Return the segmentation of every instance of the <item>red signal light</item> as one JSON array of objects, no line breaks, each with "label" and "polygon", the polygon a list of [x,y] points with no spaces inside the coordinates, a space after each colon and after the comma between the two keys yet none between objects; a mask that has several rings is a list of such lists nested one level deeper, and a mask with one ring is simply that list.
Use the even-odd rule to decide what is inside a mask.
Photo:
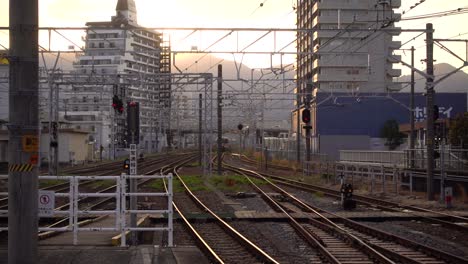
[{"label": "red signal light", "polygon": [[311,113],[309,109],[304,109],[302,112],[302,121],[305,123],[309,123],[311,120]]}]

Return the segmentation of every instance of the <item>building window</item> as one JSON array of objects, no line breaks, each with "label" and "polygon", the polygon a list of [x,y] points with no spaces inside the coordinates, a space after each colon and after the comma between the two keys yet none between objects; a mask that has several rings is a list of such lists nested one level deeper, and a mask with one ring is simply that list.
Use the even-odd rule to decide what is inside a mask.
[{"label": "building window", "polygon": [[115,48],[115,43],[111,42],[109,44],[110,49],[111,48]]},{"label": "building window", "polygon": [[104,43],[100,42],[99,44],[99,48],[104,48]]}]

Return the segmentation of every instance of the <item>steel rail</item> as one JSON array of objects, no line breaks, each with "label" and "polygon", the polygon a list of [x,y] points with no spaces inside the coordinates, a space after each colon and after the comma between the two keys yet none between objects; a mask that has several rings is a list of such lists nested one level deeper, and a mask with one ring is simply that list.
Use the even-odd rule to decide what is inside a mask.
[{"label": "steel rail", "polygon": [[[78,200],[78,203],[82,203],[88,200],[99,200],[98,202],[87,207],[83,210],[91,210],[108,202],[113,199],[115,197],[111,197],[102,199],[96,198],[86,197]],[[49,238],[59,233],[56,231],[49,231],[47,232],[40,232],[39,234],[39,238],[42,239]],[[65,217],[50,225],[46,226],[49,227],[55,227],[67,222],[70,219],[67,217]],[[105,193],[114,190],[117,186],[118,185],[113,185],[111,186],[103,189],[97,192],[100,193]],[[70,205],[70,203],[68,203],[63,205],[56,208],[54,209],[57,210],[62,210],[67,209]],[[177,162],[181,162],[181,160],[184,160],[185,156],[184,156],[179,160],[175,161],[171,164],[176,164]],[[136,185],[139,186],[144,184],[148,181],[147,180],[145,181],[141,181]],[[151,170],[150,172],[145,174],[154,174],[155,170]],[[165,160],[169,159],[171,159],[174,157],[171,157],[166,159]],[[154,165],[158,163],[156,162],[151,164]],[[42,235],[43,233],[47,233],[47,235]],[[159,162],[164,161],[164,160],[159,160],[161,161]]]},{"label": "steel rail", "polygon": [[316,234],[307,230],[292,216],[279,204],[269,195],[265,192],[257,185],[244,173],[240,170],[229,168],[232,172],[238,173],[246,177],[246,178],[250,183],[262,196],[266,201],[269,204],[275,209],[286,215],[291,225],[298,233],[301,236],[306,240],[308,244],[319,251],[325,259],[331,263],[338,264],[342,263],[327,249],[327,244]]},{"label": "steel rail", "polygon": [[[373,248],[367,243],[363,241],[359,238],[343,229],[330,220],[325,216],[320,213],[316,210],[309,207],[301,201],[278,186],[265,177],[258,173],[254,171],[242,168],[236,168],[225,163],[226,167],[231,170],[243,172],[243,174],[247,173],[253,175],[258,178],[262,179],[268,183],[276,189],[288,197],[296,202],[302,207],[307,208],[311,212],[315,214],[325,221],[327,225],[334,229],[338,230],[344,235],[348,237],[352,243],[350,244],[354,245],[357,244],[361,250],[365,252],[369,257],[382,263],[392,263],[392,264],[396,263],[389,259]],[[248,180],[253,183],[250,179]]]},{"label": "steel rail", "polygon": [[[419,207],[398,203],[361,195],[353,195],[356,201],[361,204],[378,208],[383,210],[397,212],[401,212],[424,218],[431,222],[443,225],[443,226],[461,231],[468,232],[468,226],[465,226],[435,218],[420,215],[415,212],[423,212],[438,215],[452,219],[452,221],[459,221],[468,224],[468,218],[466,217],[435,211]],[[262,174],[279,182],[288,182],[294,184],[292,187],[296,187],[305,186],[310,188],[302,188],[307,191],[319,191],[331,197],[340,198],[340,192],[336,190],[302,182],[273,175],[265,173]],[[268,165],[271,167],[281,169],[293,169],[288,167],[277,165]],[[250,163],[255,163],[255,162],[245,156],[245,160]],[[399,210],[398,208],[406,209],[412,211],[407,211]]]},{"label": "steel rail", "polygon": [[232,236],[242,242],[242,246],[243,245],[251,252],[261,261],[265,263],[279,263],[273,258],[260,248],[231,226],[215,213],[210,209],[193,193],[180,176],[177,172],[177,167],[172,169],[175,175],[184,187],[186,192],[197,205],[201,208],[207,212],[222,225],[223,229],[227,231]]},{"label": "steel rail", "polygon": [[[332,216],[338,219],[347,226],[373,237],[383,238],[389,241],[393,241],[403,246],[411,248],[433,257],[447,261],[450,263],[468,263],[468,260],[443,251],[427,246],[412,241],[374,228],[370,227],[364,225],[344,217],[339,216],[331,212],[322,209],[305,202],[301,201],[283,190],[282,188],[278,187],[280,191],[296,202],[302,207],[313,212],[322,212]],[[397,254],[372,243],[366,241],[371,247],[381,251],[383,254],[389,257],[398,259],[400,261],[407,261],[414,264],[415,260],[410,260],[408,257]],[[254,175],[258,175],[262,178],[268,181],[264,176],[257,172],[246,169],[243,170],[251,172]],[[350,233],[344,229],[340,227],[339,228],[347,233]],[[326,219],[335,225],[337,224],[328,219]]]}]

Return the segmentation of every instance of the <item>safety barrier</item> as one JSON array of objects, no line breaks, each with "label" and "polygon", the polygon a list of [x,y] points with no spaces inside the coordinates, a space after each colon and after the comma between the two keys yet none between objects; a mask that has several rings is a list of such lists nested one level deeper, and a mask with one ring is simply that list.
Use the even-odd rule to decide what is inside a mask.
[{"label": "safety barrier", "polygon": [[[78,245],[78,233],[81,231],[93,231],[100,232],[104,231],[113,232],[119,232],[121,235],[121,246],[126,246],[126,232],[149,231],[168,231],[168,246],[173,247],[173,209],[172,205],[173,197],[173,186],[172,182],[173,178],[172,174],[156,176],[139,175],[131,176],[123,174],[119,176],[38,176],[39,180],[54,180],[69,181],[69,192],[55,193],[55,197],[68,198],[69,205],[68,210],[56,209],[53,210],[53,217],[58,216],[68,217],[68,225],[64,227],[39,227],[39,232],[73,232],[73,244]],[[132,180],[135,179],[168,179],[168,192],[159,192],[142,193],[138,192],[132,193],[127,191],[127,180]],[[168,202],[166,210],[133,210],[127,209],[127,197],[167,197]],[[168,218],[167,227],[138,227],[128,226],[126,217],[132,214],[167,214]],[[84,193],[79,192],[79,183],[84,180],[95,181],[111,180],[115,182],[115,192],[110,192]],[[79,217],[103,216],[105,215],[111,215],[115,216],[115,225],[107,227],[80,227]],[[83,198],[102,198],[115,199],[115,209],[111,210],[93,210],[91,206],[83,210],[79,206]],[[8,210],[0,210],[0,216],[4,217],[8,216]],[[0,231],[8,231],[8,227],[0,227]],[[8,179],[8,176],[2,175],[0,179]],[[0,196],[8,196],[8,193],[0,193]]]}]

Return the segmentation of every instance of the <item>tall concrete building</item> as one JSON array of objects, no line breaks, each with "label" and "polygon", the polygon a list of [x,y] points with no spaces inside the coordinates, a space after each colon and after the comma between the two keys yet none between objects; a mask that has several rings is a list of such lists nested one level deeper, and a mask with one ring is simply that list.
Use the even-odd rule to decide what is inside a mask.
[{"label": "tall concrete building", "polygon": [[[112,98],[117,95],[124,103],[132,101],[140,103],[140,148],[149,152],[153,152],[166,145],[165,131],[169,128],[170,115],[170,48],[169,43],[165,42],[161,33],[151,30],[143,29],[138,26],[135,2],[131,0],[119,0],[116,7],[116,16],[111,17],[111,21],[99,22],[88,22],[86,32],[84,54],[80,55],[74,65],[74,71],[76,75],[103,76],[108,75],[114,82],[101,85],[74,84],[61,91],[61,97],[64,103],[60,110],[61,115],[66,122],[71,122],[74,127],[91,131],[93,136],[89,140],[94,142],[95,148],[100,150],[102,146],[107,155],[114,155],[115,149],[124,148],[126,144],[125,126],[126,124],[125,111],[121,114],[112,108]],[[128,73],[140,77],[123,80]]]},{"label": "tall concrete building", "polygon": [[[358,95],[362,93],[382,93],[401,90],[401,86],[393,82],[395,78],[401,76],[401,70],[393,68],[394,64],[398,62],[398,56],[392,56],[393,51],[400,48],[401,42],[392,40],[402,31],[394,26],[394,22],[399,20],[401,16],[395,13],[395,9],[401,6],[401,0],[297,0],[297,7],[297,84],[296,93],[298,93],[297,109],[303,109],[309,99],[311,101],[313,148],[319,149],[318,134],[317,111],[320,111],[319,104],[315,99],[319,93],[346,93],[350,95]],[[292,130],[297,131],[298,110],[292,114]],[[304,129],[300,128],[299,135],[305,135]]]}]

